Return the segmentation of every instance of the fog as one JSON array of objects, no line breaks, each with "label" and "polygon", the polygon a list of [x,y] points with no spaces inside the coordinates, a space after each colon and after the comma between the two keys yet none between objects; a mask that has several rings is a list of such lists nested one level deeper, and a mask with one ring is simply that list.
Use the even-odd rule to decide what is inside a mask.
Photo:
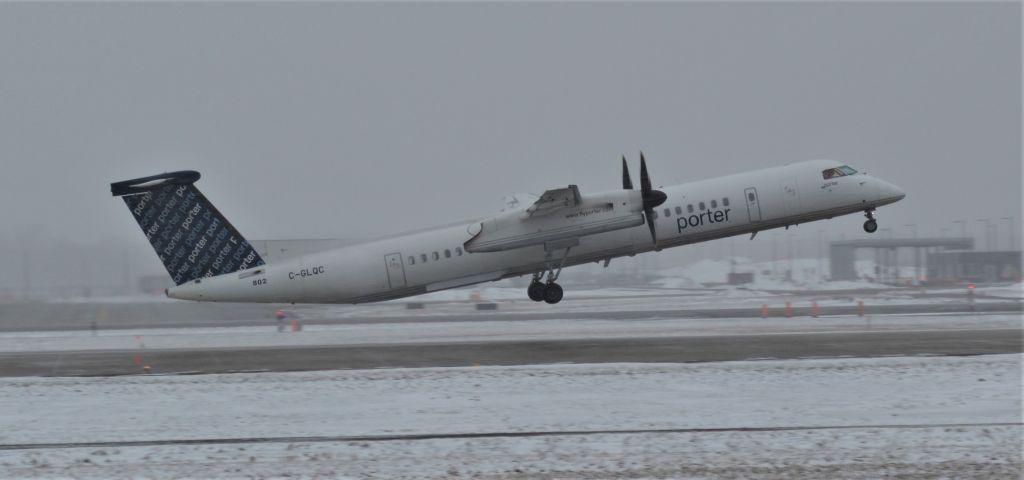
[{"label": "fog", "polygon": [[[815,158],[832,158],[895,183],[907,191],[907,199],[878,211],[882,236],[956,236],[964,229],[984,242],[985,218],[991,219],[997,249],[1008,248],[1010,219],[1019,228],[1021,214],[1021,13],[1019,4],[731,3],[716,4],[0,4],[0,294],[27,288],[131,285],[137,275],[164,272],[122,201],[109,195],[110,181],[190,168],[203,173],[198,186],[247,238],[366,238],[497,213],[503,194],[578,184],[584,193],[620,187],[619,156],[628,155],[636,174],[638,151],[645,151],[655,184],[665,185]],[[859,238],[863,219],[856,215],[747,238],[731,239],[658,253],[670,264],[733,254],[763,259],[792,249],[794,256],[816,256],[817,239]]]}]

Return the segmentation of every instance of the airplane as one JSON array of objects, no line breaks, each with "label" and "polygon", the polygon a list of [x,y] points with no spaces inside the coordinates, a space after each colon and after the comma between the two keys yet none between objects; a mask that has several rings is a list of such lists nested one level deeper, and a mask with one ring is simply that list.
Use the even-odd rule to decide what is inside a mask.
[{"label": "airplane", "polygon": [[641,151],[639,189],[634,187],[624,155],[622,159],[622,190],[583,194],[576,185],[548,190],[538,197],[513,196],[506,209],[497,215],[269,262],[245,239],[194,185],[201,175],[195,171],[179,171],[112,183],[111,194],[124,200],[177,286],[165,290],[167,297],[195,301],[285,303],[365,303],[394,299],[525,275],[533,275],[526,294],[533,301],[557,304],[565,294],[557,281],[564,267],[617,258],[749,233],[751,241],[758,232],[861,212],[867,217],[862,228],[869,233],[877,231],[876,208],[902,200],[906,194],[895,185],[833,160],[812,160],[654,189]]}]

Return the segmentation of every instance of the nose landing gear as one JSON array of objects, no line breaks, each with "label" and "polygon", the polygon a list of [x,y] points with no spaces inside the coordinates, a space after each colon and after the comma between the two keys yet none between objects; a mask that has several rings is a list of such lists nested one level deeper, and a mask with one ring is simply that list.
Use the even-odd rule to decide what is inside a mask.
[{"label": "nose landing gear", "polygon": [[865,232],[870,233],[874,233],[878,228],[877,222],[873,214],[874,210],[870,209],[865,211],[865,215],[868,220],[863,224],[863,228]]}]

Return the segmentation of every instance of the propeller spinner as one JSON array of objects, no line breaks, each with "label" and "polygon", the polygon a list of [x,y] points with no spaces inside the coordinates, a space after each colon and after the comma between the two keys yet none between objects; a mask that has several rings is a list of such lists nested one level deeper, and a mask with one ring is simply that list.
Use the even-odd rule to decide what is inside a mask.
[{"label": "propeller spinner", "polygon": [[[642,152],[640,152],[641,166],[641,176],[640,181],[642,204],[645,218],[651,234],[652,241],[657,249],[657,243],[656,230],[654,220],[654,208],[662,204],[667,200],[667,196],[664,192],[652,189],[650,178],[647,170],[645,158]],[[629,190],[633,189],[632,182],[628,170],[627,163],[623,155],[623,172],[622,176],[623,184],[623,188]]]}]

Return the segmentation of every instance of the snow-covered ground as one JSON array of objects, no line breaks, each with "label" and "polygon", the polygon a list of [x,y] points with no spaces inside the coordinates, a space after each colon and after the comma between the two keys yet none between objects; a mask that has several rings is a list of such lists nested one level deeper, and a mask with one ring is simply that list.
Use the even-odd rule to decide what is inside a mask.
[{"label": "snow-covered ground", "polygon": [[657,337],[835,332],[969,330],[1021,328],[1022,321],[1019,315],[952,315],[875,315],[868,317],[844,316],[834,317],[678,319],[674,318],[647,320],[596,320],[566,319],[510,321],[449,321],[445,319],[425,319],[421,322],[344,324],[340,325],[311,325],[298,332],[278,332],[275,326],[101,330],[95,336],[84,330],[68,331],[0,332],[0,352],[115,350],[148,349],[269,347],[292,346],[479,342]]},{"label": "snow-covered ground", "polygon": [[[766,427],[856,426],[852,429],[614,434],[354,442],[289,442],[260,444],[178,445],[0,450],[0,477],[61,476],[104,478],[115,476],[307,476],[399,478],[560,478],[669,477],[878,478],[883,476],[1016,478],[1021,473],[1021,355],[772,361],[689,364],[620,364],[370,370],[183,376],[140,376],[105,378],[0,378],[0,444],[178,439],[412,434]],[[885,425],[932,426],[921,428],[881,427]]]}]

